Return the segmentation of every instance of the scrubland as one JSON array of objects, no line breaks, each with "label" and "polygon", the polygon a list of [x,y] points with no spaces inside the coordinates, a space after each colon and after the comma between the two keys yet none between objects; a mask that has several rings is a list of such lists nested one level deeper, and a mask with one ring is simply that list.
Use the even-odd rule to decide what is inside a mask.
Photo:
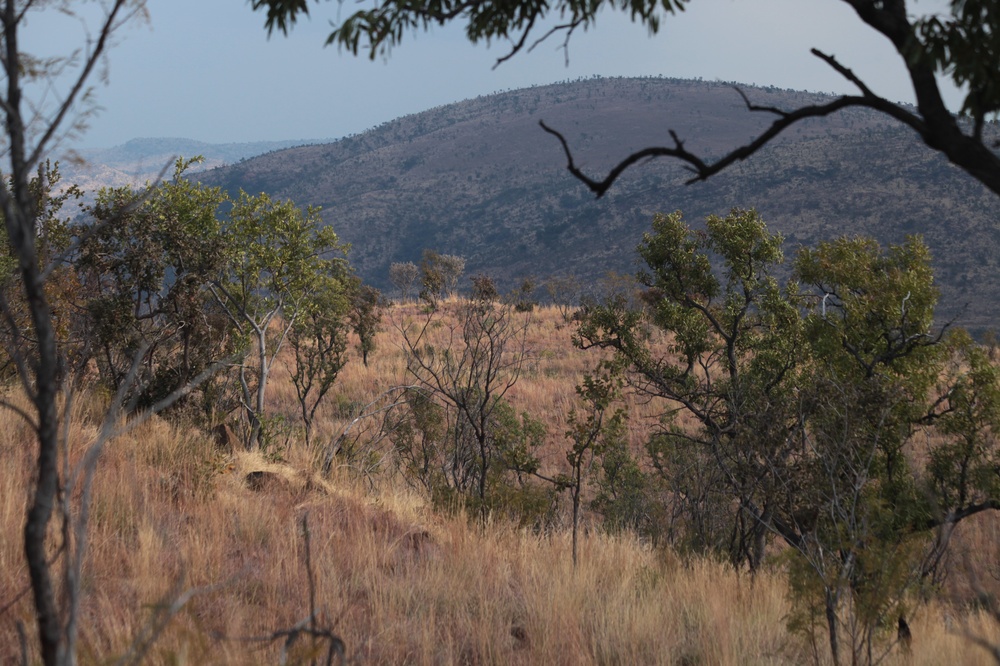
[{"label": "scrubland", "polygon": [[[301,634],[289,645],[289,631],[309,616],[311,596],[316,609],[315,626],[342,638],[348,661],[376,664],[795,664],[827,660],[828,649],[786,629],[788,602],[780,549],[776,548],[764,571],[754,576],[711,558],[689,555],[624,534],[606,534],[586,515],[578,568],[572,565],[567,506],[550,529],[521,528],[504,516],[493,516],[485,526],[457,511],[440,511],[390,469],[384,444],[359,441],[351,455],[339,455],[330,474],[322,474],[320,464],[326,449],[358,411],[392,386],[406,383],[402,354],[389,318],[405,316],[410,304],[390,311],[369,368],[352,358],[322,410],[311,449],[291,430],[283,446],[262,453],[221,449],[209,433],[169,414],[151,419],[110,443],[101,460],[95,483],[82,585],[85,592],[80,629],[81,664],[112,663],[152,637],[147,663],[218,664],[309,663],[326,645]],[[997,526],[984,518],[961,528],[953,549],[951,573],[932,598],[912,601],[912,646],[892,645],[883,664],[994,663],[969,635],[1000,644],[1000,626],[971,600],[973,587],[997,588]],[[21,536],[35,449],[30,429],[13,411],[0,411],[0,663],[15,663],[19,656],[18,623],[31,633],[34,622]],[[543,467],[561,469],[567,413],[575,403],[575,385],[598,357],[570,345],[571,329],[553,307],[536,311],[529,333],[530,362],[509,397],[514,405],[548,424]],[[73,403],[68,459],[73,465],[95,436],[108,399],[91,390]],[[269,409],[294,421],[298,406],[285,367],[278,363],[270,390]],[[631,443],[638,448],[662,405],[639,401],[631,405]],[[61,536],[54,534],[52,556],[59,566]],[[7,400],[21,400],[12,387]]]}]

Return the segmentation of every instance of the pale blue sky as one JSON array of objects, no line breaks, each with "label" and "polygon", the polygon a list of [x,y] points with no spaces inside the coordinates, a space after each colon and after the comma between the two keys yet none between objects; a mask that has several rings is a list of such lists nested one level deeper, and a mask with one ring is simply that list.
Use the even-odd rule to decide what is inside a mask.
[{"label": "pale blue sky", "polygon": [[[826,92],[852,91],[851,86],[808,52],[814,46],[838,56],[877,92],[893,100],[912,100],[901,63],[884,40],[861,24],[848,6],[838,0],[695,0],[684,14],[668,18],[655,38],[620,13],[603,15],[593,30],[575,35],[570,45],[570,64],[566,66],[558,37],[493,69],[496,58],[506,52],[504,44],[471,46],[458,28],[439,29],[411,36],[385,60],[373,61],[322,47],[330,24],[341,10],[336,1],[310,5],[313,19],[298,23],[287,38],[277,34],[268,39],[263,28],[264,14],[252,12],[245,0],[148,0],[150,23],[127,29],[110,55],[110,83],[95,90],[102,109],[76,147],[107,147],[138,137],[182,137],[211,142],[223,142],[342,137],[409,113],[491,92],[593,75],[697,77]],[[48,17],[31,23],[35,40],[50,47],[82,41],[77,24],[48,22]],[[918,0],[913,7],[924,12],[947,5],[944,0]]]}]

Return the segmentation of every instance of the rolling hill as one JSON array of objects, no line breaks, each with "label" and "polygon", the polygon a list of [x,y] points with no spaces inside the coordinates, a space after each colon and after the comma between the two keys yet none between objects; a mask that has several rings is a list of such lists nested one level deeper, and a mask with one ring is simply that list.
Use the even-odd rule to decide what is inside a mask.
[{"label": "rolling hill", "polygon": [[[325,218],[352,247],[350,259],[365,280],[385,289],[390,262],[417,261],[425,248],[468,257],[467,274],[490,273],[506,286],[523,277],[573,274],[590,281],[610,271],[634,272],[635,247],[655,212],[681,210],[690,222],[737,207],[755,207],[787,240],[785,250],[846,234],[869,234],[884,244],[901,242],[906,234],[922,233],[933,252],[942,297],[939,314],[978,331],[993,326],[1000,314],[1000,199],[922,145],[910,130],[873,111],[855,110],[799,125],[761,153],[703,184],[685,185],[687,171],[665,159],[634,167],[599,201],[568,173],[559,143],[537,126],[540,119],[564,133],[584,171],[598,177],[631,151],[649,145],[672,145],[668,130],[675,130],[690,151],[710,157],[753,138],[772,120],[769,114],[750,112],[731,84],[661,78],[593,78],[484,96],[401,118],[336,142],[280,150],[198,174],[202,182],[292,199],[299,205],[322,206]],[[755,104],[787,109],[824,99],[822,95],[772,88],[740,87]]]},{"label": "rolling hill", "polygon": [[190,167],[190,173],[221,166],[273,151],[318,142],[314,140],[262,141],[256,142],[216,144],[181,138],[135,138],[121,145],[109,148],[94,148],[75,151],[78,160],[66,160],[59,164],[64,184],[77,184],[85,193],[84,201],[92,202],[97,191],[100,187],[140,186],[147,182],[153,182],[163,174],[171,175],[173,161],[179,156],[190,157],[201,155],[205,161]]}]

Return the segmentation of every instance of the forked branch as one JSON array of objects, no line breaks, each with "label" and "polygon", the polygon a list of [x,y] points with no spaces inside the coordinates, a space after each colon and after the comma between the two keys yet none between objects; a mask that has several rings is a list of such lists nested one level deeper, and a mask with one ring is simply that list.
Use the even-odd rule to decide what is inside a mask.
[{"label": "forked branch", "polygon": [[565,137],[558,131],[539,121],[542,129],[555,137],[560,141],[567,159],[567,168],[573,176],[582,182],[599,198],[605,194],[626,169],[640,162],[660,157],[670,157],[680,160],[693,175],[685,184],[706,180],[735,163],[746,159],[754,154],[791,126],[808,118],[824,117],[850,107],[866,107],[885,113],[908,125],[921,134],[925,132],[924,123],[920,117],[885,99],[874,94],[852,71],[841,64],[832,56],[812,48],[812,54],[824,61],[859,89],[861,95],[843,95],[825,104],[804,106],[792,111],[783,111],[775,107],[754,105],[742,90],[736,88],[737,92],[743,99],[748,111],[773,114],[778,118],[756,139],[733,150],[715,161],[708,161],[686,149],[683,141],[673,129],[668,131],[674,145],[644,148],[629,155],[610,170],[604,178],[599,180],[589,177],[578,167]]}]

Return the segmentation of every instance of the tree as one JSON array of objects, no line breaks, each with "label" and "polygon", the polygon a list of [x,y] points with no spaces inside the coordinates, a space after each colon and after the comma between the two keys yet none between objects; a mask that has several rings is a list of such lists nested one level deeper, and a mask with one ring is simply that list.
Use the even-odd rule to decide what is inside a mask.
[{"label": "tree", "polygon": [[565,435],[573,444],[565,454],[571,473],[558,476],[555,481],[559,487],[570,491],[572,503],[572,560],[575,568],[578,564],[578,537],[582,496],[584,485],[595,461],[611,448],[622,445],[625,439],[626,412],[621,407],[609,413],[612,401],[617,398],[620,385],[617,377],[587,375],[577,389],[578,396],[585,401],[585,411],[582,416],[576,409],[571,410],[567,420],[569,428]]},{"label": "tree", "polygon": [[[598,196],[603,195],[626,169],[651,157],[672,157],[684,163],[693,174],[689,182],[702,181],[757,152],[791,126],[809,118],[824,117],[850,107],[869,108],[888,115],[913,129],[925,143],[1000,196],[1000,158],[982,132],[989,116],[1000,111],[1000,71],[1000,14],[992,0],[951,0],[948,15],[915,14],[907,0],[841,0],[854,9],[860,20],[890,42],[905,68],[916,97],[917,111],[875,94],[860,77],[833,56],[813,49],[812,53],[858,89],[855,95],[842,95],[826,103],[787,110],[758,106],[743,95],[748,110],[776,117],[771,126],[757,138],[718,157],[699,156],[686,150],[682,137],[671,131],[672,145],[645,148],[628,155],[603,178],[591,178],[578,167],[566,140],[558,131],[542,123],[542,128],[557,137],[566,153],[569,171]],[[666,0],[662,2],[561,0],[553,3],[465,0],[441,4],[427,0],[380,0],[373,8],[354,11],[331,32],[327,40],[355,53],[364,48],[373,58],[400,44],[406,33],[453,21],[464,23],[469,41],[510,39],[513,44],[510,52],[499,59],[498,64],[525,48],[558,32],[568,41],[575,30],[592,28],[603,8],[627,10],[633,19],[656,33],[663,17],[681,12],[690,0]],[[266,29],[286,32],[299,16],[308,14],[307,0],[252,0],[253,10],[267,9]],[[934,74],[943,73],[967,92],[962,109],[969,122],[948,112]],[[534,31],[546,18],[558,17],[558,24],[533,42]]]},{"label": "tree", "polygon": [[390,282],[399,290],[401,299],[408,300],[413,286],[417,281],[420,275],[420,271],[416,264],[412,262],[396,263],[390,264],[389,277]]},{"label": "tree", "polygon": [[186,169],[201,158],[177,159],[173,179],[142,191],[129,186],[101,190],[87,220],[74,228],[80,239],[79,257],[74,266],[81,284],[91,322],[88,334],[95,348],[97,366],[106,385],[114,392],[120,389],[131,368],[136,349],[145,348],[140,375],[136,380],[134,403],[145,408],[188,381],[213,362],[232,352],[228,347],[228,328],[221,318],[213,318],[208,284],[222,268],[225,244],[217,217],[219,208],[229,198],[217,188],[209,188],[183,179]]},{"label": "tree", "polygon": [[[37,172],[28,184],[37,205],[38,250],[40,261],[46,265],[54,261],[48,283],[54,327],[59,353],[68,359],[77,358],[82,353],[79,309],[80,287],[73,267],[55,260],[62,255],[74,253],[72,224],[63,211],[67,203],[81,197],[83,193],[75,186],[66,186],[60,194],[55,193],[61,181],[60,166],[47,160],[38,165]],[[32,338],[24,335],[31,325],[29,313],[21,286],[17,263],[4,237],[0,243],[3,247],[0,260],[0,302],[7,318],[0,326],[3,335],[4,375],[12,378],[18,375],[13,363],[18,354],[25,356],[34,345]]]},{"label": "tree", "polygon": [[564,322],[570,322],[579,304],[581,288],[581,282],[574,274],[562,276],[553,276],[546,280],[545,287],[551,304],[557,307]]},{"label": "tree", "polygon": [[[443,339],[437,340],[440,317],[434,310],[428,311],[421,322],[399,322],[408,373],[419,387],[439,405],[443,413],[426,405],[419,394],[414,394],[414,405],[420,407],[416,428],[422,434],[418,440],[406,433],[406,459],[408,466],[436,475],[438,488],[468,498],[484,522],[490,510],[504,504],[502,497],[508,488],[504,478],[509,472],[532,474],[538,466],[530,453],[545,435],[539,424],[524,415],[520,420],[504,398],[517,381],[527,357],[526,338],[528,316],[520,317],[511,304],[495,300],[495,291],[485,288],[473,293],[472,298],[458,306],[455,323],[445,327]],[[446,446],[435,445],[433,432],[449,441]],[[489,281],[481,280],[476,283],[485,287]],[[420,452],[413,449],[413,444],[420,444]]]},{"label": "tree", "polygon": [[376,346],[375,337],[378,331],[386,304],[379,290],[369,285],[359,285],[355,289],[351,299],[351,308],[348,314],[352,329],[358,337],[358,348],[362,355],[363,364],[367,367],[369,354],[375,351]]},{"label": "tree", "polygon": [[438,299],[443,295],[446,287],[445,276],[441,260],[441,255],[435,251],[424,249],[420,265],[420,277],[421,289],[419,293],[420,299],[425,301],[432,309],[436,308]]},{"label": "tree", "polygon": [[438,256],[438,262],[444,285],[445,292],[449,294],[454,294],[457,288],[458,282],[465,270],[466,261],[464,257],[454,255],[442,254]]},{"label": "tree", "polygon": [[[639,276],[646,290],[644,308],[629,307],[625,298],[616,295],[583,310],[578,345],[612,350],[611,364],[638,395],[663,401],[663,429],[647,442],[652,465],[689,513],[689,524],[705,548],[723,550],[734,564],[759,568],[767,541],[780,538],[794,555],[789,569],[795,601],[792,626],[807,631],[817,619],[825,623],[835,663],[846,646],[855,662],[877,662],[880,629],[898,611],[907,591],[925,575],[924,553],[945,546],[951,527],[969,516],[1000,508],[994,463],[1000,450],[992,432],[1000,411],[1000,372],[964,333],[931,332],[936,295],[927,247],[916,237],[886,251],[867,238],[840,239],[801,250],[794,261],[794,278],[782,287],[774,274],[783,262],[780,236],[770,234],[756,212],[735,210],[725,218],[709,217],[704,233],[689,229],[678,214],[657,216],[638,250],[647,268]],[[694,484],[688,469],[710,470],[711,497]]]},{"label": "tree", "polygon": [[[15,260],[29,325],[24,336],[33,339],[32,345],[9,348],[21,383],[31,403],[31,412],[17,410],[33,430],[37,446],[37,465],[31,486],[23,535],[25,559],[31,583],[42,661],[46,664],[72,663],[75,658],[79,596],[79,562],[87,544],[80,538],[65,556],[66,585],[63,598],[68,600],[68,607],[59,609],[49,559],[50,520],[57,505],[60,488],[67,497],[72,496],[73,479],[59,479],[59,434],[67,414],[60,411],[59,400],[64,360],[59,351],[48,281],[63,256],[43,257],[38,234],[42,211],[30,181],[43,157],[51,152],[61,138],[83,128],[87,114],[94,108],[89,100],[89,83],[99,68],[110,41],[121,27],[145,11],[144,3],[115,0],[102,3],[84,24],[89,27],[85,44],[61,57],[36,58],[22,49],[22,29],[34,12],[52,9],[53,3],[28,3],[17,0],[4,0],[0,5],[0,61],[5,81],[0,97],[4,124],[4,178],[0,183],[0,205],[11,255]],[[118,414],[111,413],[102,437],[87,453],[89,472]],[[76,531],[78,538],[86,526],[86,491]],[[57,3],[55,9],[74,15],[71,3]],[[10,309],[3,314],[10,322]],[[63,504],[64,517],[70,516]]]},{"label": "tree", "polygon": [[323,225],[318,209],[310,208],[303,212],[291,202],[274,201],[264,193],[254,196],[242,192],[233,204],[223,231],[227,240],[225,265],[210,287],[217,303],[223,310],[237,332],[252,349],[253,366],[246,360],[238,368],[244,411],[249,424],[248,446],[259,446],[263,418],[265,413],[265,393],[272,363],[303,310],[315,285],[331,279],[343,285],[346,278],[346,262],[340,256],[346,252],[332,228]]},{"label": "tree", "polygon": [[[734,538],[729,541],[729,556],[734,563],[745,562],[755,571],[762,561],[769,526],[773,525],[776,487],[775,461],[781,458],[794,429],[787,397],[794,389],[803,340],[798,315],[798,293],[781,289],[772,272],[782,260],[780,237],[769,234],[755,211],[733,211],[727,218],[709,217],[707,234],[698,235],[688,229],[678,213],[655,217],[652,233],[647,233],[638,251],[649,268],[639,278],[647,288],[648,315],[631,307],[622,293],[586,311],[577,338],[581,347],[611,348],[632,387],[642,394],[667,398],[696,419],[701,428],[696,434],[674,422],[678,409],[665,415],[669,427],[658,440],[662,447],[685,447],[693,443],[721,471],[723,484],[739,508],[732,516]],[[720,281],[714,273],[707,253],[720,255],[726,269],[726,281]],[[655,463],[664,451],[653,451]]]},{"label": "tree", "polygon": [[351,305],[349,297],[354,285],[345,284],[343,275],[323,273],[315,276],[304,297],[284,314],[291,320],[288,338],[294,357],[291,379],[295,389],[305,430],[306,446],[310,444],[314,417],[322,400],[333,387],[340,372],[347,361],[347,341],[348,325],[347,318]]}]

